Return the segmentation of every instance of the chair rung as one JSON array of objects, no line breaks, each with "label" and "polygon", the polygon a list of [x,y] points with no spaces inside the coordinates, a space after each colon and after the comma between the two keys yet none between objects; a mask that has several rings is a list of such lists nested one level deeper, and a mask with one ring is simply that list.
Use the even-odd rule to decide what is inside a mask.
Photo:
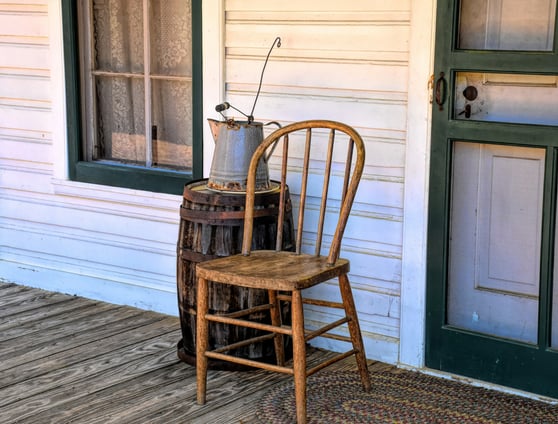
[{"label": "chair rung", "polygon": [[327,334],[322,334],[321,338],[322,337],[340,341],[351,343],[352,341],[352,339],[348,336],[344,336],[332,333],[325,333]]},{"label": "chair rung", "polygon": [[258,329],[264,331],[288,335],[292,335],[292,330],[288,327],[283,326],[279,327],[268,324],[227,317],[227,316],[220,315],[206,314],[206,320],[211,321],[240,326],[250,328]]},{"label": "chair rung", "polygon": [[[316,337],[320,336],[329,331],[348,322],[350,320],[346,317],[345,317],[341,319],[340,319],[325,326],[321,327],[316,330],[309,332],[305,335],[305,340],[308,341]],[[333,335],[329,335],[330,337],[328,338],[335,338],[330,336],[332,336]],[[343,336],[338,336],[341,337],[345,337]],[[324,335],[324,337],[328,337],[326,336]]]},{"label": "chair rung", "polygon": [[[233,318],[223,315],[215,315],[207,314],[206,319],[210,321],[256,329],[272,333],[292,336],[292,327],[284,325],[278,327],[268,324]],[[343,318],[339,320],[313,331],[305,330],[305,340],[308,341],[319,336],[326,338],[347,342],[351,342],[350,337],[330,333],[326,333],[330,330],[348,322],[349,318]],[[272,335],[268,335],[271,339]]]},{"label": "chair rung", "polygon": [[307,376],[309,376],[322,369],[334,363],[344,359],[356,353],[357,353],[357,351],[353,349],[352,350],[342,353],[339,354],[317,365],[312,368],[307,370]]},{"label": "chair rung", "polygon": [[262,304],[264,305],[260,305],[250,308],[237,311],[224,314],[221,315],[232,318],[234,318],[239,317],[262,311],[269,310],[274,306],[270,304]]},{"label": "chair rung", "polygon": [[[281,366],[257,361],[225,354],[215,351],[209,351],[204,354],[209,358],[211,358],[231,362],[262,369],[294,375],[294,370],[290,367],[285,367]],[[341,353],[327,360],[322,362],[306,371],[306,376],[309,376],[322,369],[332,364],[342,360],[356,353],[356,350],[352,349],[352,350]]]},{"label": "chair rung", "polygon": [[257,368],[265,369],[271,371],[279,372],[293,375],[294,373],[292,368],[279,366],[277,365],[261,362],[256,361],[224,354],[213,351],[209,351],[204,354],[209,358],[212,358],[240,364]]},{"label": "chair rung", "polygon": [[[343,303],[309,298],[303,298],[303,304],[309,304],[319,306],[335,308],[340,309],[344,309]],[[282,294],[278,294],[277,297],[279,300],[291,302],[292,297],[290,295]]]},{"label": "chair rung", "polygon": [[275,335],[273,334],[268,334],[260,336],[254,337],[247,339],[234,343],[215,349],[212,352],[220,353],[236,349],[252,344],[262,342],[268,340],[273,339]]}]

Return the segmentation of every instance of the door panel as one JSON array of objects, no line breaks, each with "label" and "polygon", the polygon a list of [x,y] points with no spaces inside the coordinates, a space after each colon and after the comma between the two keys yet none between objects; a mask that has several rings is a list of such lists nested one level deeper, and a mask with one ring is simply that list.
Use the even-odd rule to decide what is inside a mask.
[{"label": "door panel", "polygon": [[533,343],[537,341],[539,277],[544,165],[545,151],[540,149],[474,143],[454,142],[449,254],[448,309],[448,324],[462,328],[502,337]]}]

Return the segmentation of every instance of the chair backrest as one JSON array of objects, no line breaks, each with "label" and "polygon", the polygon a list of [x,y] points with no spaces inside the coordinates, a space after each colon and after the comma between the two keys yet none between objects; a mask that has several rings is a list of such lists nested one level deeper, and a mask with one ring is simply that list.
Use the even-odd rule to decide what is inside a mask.
[{"label": "chair backrest", "polygon": [[[248,173],[244,230],[242,252],[245,256],[250,254],[252,239],[256,177],[257,166],[260,160],[265,160],[265,153],[271,149],[275,152],[273,164],[275,169],[275,158],[279,156],[280,192],[278,223],[282,223],[284,219],[286,200],[285,190],[287,186],[299,196],[298,213],[294,215],[296,232],[295,248],[297,253],[301,253],[304,233],[305,235],[304,245],[308,245],[307,234],[311,232],[314,236],[314,255],[321,256],[325,218],[338,206],[339,210],[328,254],[328,263],[333,264],[338,258],[343,235],[364,167],[365,151],[363,140],[353,128],[343,123],[325,120],[309,120],[294,123],[279,129],[267,136],[253,154]],[[278,224],[276,250],[281,250],[283,236],[282,226]],[[312,231],[305,230],[305,224],[312,224]],[[335,204],[328,209],[328,198]],[[311,212],[312,218],[305,217],[306,212]],[[308,208],[308,198],[313,204]],[[321,191],[316,190],[320,184]]]}]

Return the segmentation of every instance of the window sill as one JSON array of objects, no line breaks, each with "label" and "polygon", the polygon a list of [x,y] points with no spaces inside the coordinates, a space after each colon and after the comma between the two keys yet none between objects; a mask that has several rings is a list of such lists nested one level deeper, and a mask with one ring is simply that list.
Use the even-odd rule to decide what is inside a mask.
[{"label": "window sill", "polygon": [[96,201],[107,202],[129,206],[146,208],[154,208],[175,213],[180,200],[178,195],[145,191],[134,189],[102,185],[68,180],[56,179],[51,180],[55,195],[72,197]]},{"label": "window sill", "polygon": [[77,181],[105,186],[126,188],[157,193],[178,194],[182,194],[185,183],[192,181],[192,174],[162,169],[147,169],[147,168],[100,162],[88,162],[80,161],[75,163],[71,179]]}]

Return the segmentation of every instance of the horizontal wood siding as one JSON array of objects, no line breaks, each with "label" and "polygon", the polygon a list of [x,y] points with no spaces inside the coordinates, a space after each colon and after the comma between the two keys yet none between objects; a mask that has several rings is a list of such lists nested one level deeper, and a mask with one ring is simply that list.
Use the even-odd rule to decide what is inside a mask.
[{"label": "horizontal wood siding", "polygon": [[57,15],[57,1],[0,1],[0,280],[12,281],[70,293],[78,293],[94,298],[177,314],[175,288],[176,246],[180,197],[55,180],[53,167],[63,165],[66,159],[55,154],[66,141],[53,135],[54,114],[62,112],[53,108],[53,62],[62,52],[52,50],[50,35],[51,20]]},{"label": "horizontal wood siding", "polygon": [[47,154],[45,147],[51,144],[50,111],[50,85],[48,33],[48,11],[46,2],[27,2],[23,4],[0,1],[0,139],[2,143],[0,158],[3,164],[9,163],[13,169],[24,166],[28,169],[34,167],[38,161],[40,168],[45,161],[50,161],[49,155],[35,153],[35,149]]},{"label": "horizontal wood siding", "polygon": [[[204,107],[210,114],[214,104],[227,100],[248,114],[252,107],[265,57],[275,37],[281,36],[282,46],[273,50],[265,74],[262,90],[254,114],[259,121],[279,120],[282,124],[310,118],[333,119],[353,125],[365,139],[367,150],[366,169],[341,252],[351,260],[351,278],[370,357],[390,362],[397,362],[399,330],[404,177],[407,118],[407,90],[411,0],[363,0],[350,2],[306,0],[224,0],[224,68],[225,98],[204,99]],[[60,146],[66,142],[53,129],[54,114],[64,109],[53,106],[53,57],[60,57],[61,52],[52,50],[49,30],[57,14],[57,2],[52,0],[0,1],[0,279],[112,301],[176,314],[175,267],[179,196],[175,196],[69,182],[59,179],[56,170],[65,167]],[[309,322],[327,318],[316,309]],[[220,52],[204,52],[215,56]]]},{"label": "horizontal wood siding", "polygon": [[[364,138],[367,150],[366,169],[344,240],[342,254],[351,260],[351,280],[356,290],[357,305],[370,356],[396,361],[399,332],[399,298],[401,278],[401,256],[407,101],[407,92],[410,21],[410,1],[344,1],[266,1],[226,0],[225,5],[225,99],[213,99],[214,104],[226,100],[248,114],[253,105],[265,57],[276,36],[281,37],[281,47],[273,50],[266,68],[261,91],[254,114],[256,120],[265,122],[275,120],[283,124],[313,118],[339,120],[354,126]],[[316,307],[309,320],[318,322],[330,318]],[[290,185],[296,206],[297,182]],[[321,294],[332,296],[326,286]],[[272,174],[277,172],[272,161],[270,165]]]}]

